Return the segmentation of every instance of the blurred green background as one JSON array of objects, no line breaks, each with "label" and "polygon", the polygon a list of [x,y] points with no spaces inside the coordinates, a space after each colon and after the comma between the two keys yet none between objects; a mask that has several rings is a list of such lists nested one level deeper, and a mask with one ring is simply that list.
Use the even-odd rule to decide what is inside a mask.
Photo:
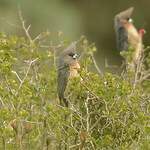
[{"label": "blurred green background", "polygon": [[71,41],[79,39],[79,37],[83,35],[87,36],[90,42],[94,42],[98,49],[97,53],[95,55],[99,65],[102,68],[104,68],[104,60],[107,59],[109,64],[114,65],[118,65],[121,63],[121,59],[119,53],[116,49],[115,34],[114,35],[113,21],[115,14],[131,6],[135,7],[134,15],[133,16],[134,22],[137,28],[145,28],[147,32],[144,39],[144,45],[150,45],[149,41],[150,33],[149,35],[150,25],[150,15],[149,11],[150,1],[146,0],[132,0],[128,1],[118,0],[0,0],[0,31],[5,32],[9,34],[21,34],[21,27],[18,16],[18,5],[21,7],[22,13],[27,23],[32,25],[30,31],[33,37],[41,32],[48,30],[53,34],[55,34],[59,31],[63,32],[67,40]]}]

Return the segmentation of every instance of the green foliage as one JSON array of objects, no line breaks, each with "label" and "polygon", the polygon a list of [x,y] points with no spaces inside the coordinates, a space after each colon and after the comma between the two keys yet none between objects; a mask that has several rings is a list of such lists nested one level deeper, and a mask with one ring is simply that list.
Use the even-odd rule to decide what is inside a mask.
[{"label": "green foliage", "polygon": [[[69,81],[66,93],[67,98],[69,101],[69,108],[67,108],[60,106],[57,96],[56,69],[57,51],[56,47],[64,47],[65,42],[61,41],[55,45],[51,45],[47,48],[42,47],[41,41],[38,41],[31,43],[23,37],[9,36],[2,34],[0,36],[0,77],[1,81],[0,86],[0,149],[8,149],[12,150],[29,149],[35,150],[40,149],[65,149],[65,145],[70,149],[87,149],[91,150],[110,149],[145,149],[147,150],[150,146],[150,95],[141,83],[137,84],[133,86],[130,76],[126,75],[125,77],[108,73],[103,76],[90,72],[89,69],[93,64],[91,59],[91,55],[96,49],[94,45],[90,45],[86,39],[82,39],[79,47],[82,49],[83,55],[81,63],[80,77]],[[150,85],[148,81],[144,84]]]},{"label": "green foliage", "polygon": [[126,59],[126,62],[131,63],[133,59],[134,49],[131,47],[130,46],[128,50],[125,50],[120,53],[122,55],[120,56],[124,56],[122,57]]}]

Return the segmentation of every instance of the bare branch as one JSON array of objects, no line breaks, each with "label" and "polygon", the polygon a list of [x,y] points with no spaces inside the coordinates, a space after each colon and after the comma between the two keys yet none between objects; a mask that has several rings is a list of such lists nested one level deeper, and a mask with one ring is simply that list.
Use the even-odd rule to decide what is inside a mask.
[{"label": "bare branch", "polygon": [[19,90],[20,90],[28,75],[31,67],[33,63],[37,61],[39,59],[37,58],[33,60],[32,59],[29,63],[29,66],[28,67],[25,75],[23,79],[21,80],[20,78],[20,82],[21,81],[17,91],[15,94],[15,96],[17,96],[19,92]]},{"label": "bare branch", "polygon": [[85,101],[86,115],[87,115],[86,120],[86,129],[88,133],[90,128],[89,122],[90,116],[88,104],[89,102],[89,91],[88,91],[86,100]]},{"label": "bare branch", "polygon": [[69,146],[69,149],[72,149],[79,148],[80,144],[80,143],[75,144],[77,145],[73,145]]},{"label": "bare branch", "polygon": [[30,44],[34,42],[33,41],[29,33],[29,30],[31,26],[30,24],[28,27],[26,27],[24,19],[22,15],[21,9],[19,8],[18,7],[18,12],[19,18],[22,24],[22,27],[26,35],[30,42]]},{"label": "bare branch", "polygon": [[[82,86],[86,88],[88,91],[89,92],[97,99],[100,99],[100,97],[99,97],[88,87],[83,83],[83,80],[80,82]],[[82,79],[83,79],[83,78],[82,77]]]},{"label": "bare branch", "polygon": [[10,72],[14,73],[20,82],[21,84],[22,81],[20,77],[19,76],[16,71],[12,71]]},{"label": "bare branch", "polygon": [[103,74],[99,67],[98,66],[96,61],[92,53],[91,56],[91,57],[95,67],[98,73],[102,76],[103,76]]}]

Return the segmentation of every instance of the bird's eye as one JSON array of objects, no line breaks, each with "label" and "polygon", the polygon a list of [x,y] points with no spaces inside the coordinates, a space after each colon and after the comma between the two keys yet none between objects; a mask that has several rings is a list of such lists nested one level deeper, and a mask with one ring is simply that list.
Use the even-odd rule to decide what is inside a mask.
[{"label": "bird's eye", "polygon": [[77,59],[79,56],[79,54],[73,53],[69,53],[69,57],[70,55],[73,59]]},{"label": "bird's eye", "polygon": [[72,53],[67,54],[72,57],[75,55],[75,54],[71,52]]},{"label": "bird's eye", "polygon": [[127,19],[129,23],[132,23],[133,21],[133,19],[131,18],[129,18]]}]

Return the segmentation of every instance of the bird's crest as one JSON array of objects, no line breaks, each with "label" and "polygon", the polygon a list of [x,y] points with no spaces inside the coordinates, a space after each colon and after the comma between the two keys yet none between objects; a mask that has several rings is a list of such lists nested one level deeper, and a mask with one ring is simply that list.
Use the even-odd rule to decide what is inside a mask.
[{"label": "bird's crest", "polygon": [[120,19],[130,19],[133,13],[134,7],[131,7],[121,12],[115,16],[115,18]]},{"label": "bird's crest", "polygon": [[72,42],[63,52],[64,54],[74,52],[76,52],[76,46],[77,42],[75,41],[76,42]]}]

